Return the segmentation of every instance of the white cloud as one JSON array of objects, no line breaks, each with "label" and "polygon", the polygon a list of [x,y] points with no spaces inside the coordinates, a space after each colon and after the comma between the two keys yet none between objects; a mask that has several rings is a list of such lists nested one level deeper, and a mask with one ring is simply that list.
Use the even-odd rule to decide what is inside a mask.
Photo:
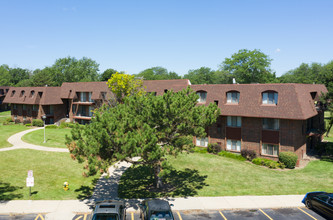
[{"label": "white cloud", "polygon": [[280,48],[278,48],[274,51],[277,53],[279,53],[281,51]]}]

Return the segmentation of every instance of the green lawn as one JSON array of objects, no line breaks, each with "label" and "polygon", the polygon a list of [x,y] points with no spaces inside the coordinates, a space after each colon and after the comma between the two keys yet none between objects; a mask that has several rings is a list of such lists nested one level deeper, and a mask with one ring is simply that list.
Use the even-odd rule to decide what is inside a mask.
[{"label": "green lawn", "polygon": [[151,186],[152,184],[152,174],[149,169],[141,167],[132,168],[125,172],[119,188],[120,194],[123,198],[136,197],[134,198],[165,196],[228,196],[251,195],[273,195],[296,194],[304,194],[310,191],[331,191],[333,183],[333,163],[322,161],[312,161],[304,169],[290,170],[274,170],[252,164],[248,162],[244,162],[214,155],[206,154],[191,153],[178,156],[177,158],[169,158],[169,162],[174,166],[175,170],[163,178],[166,183],[166,187],[162,193],[154,191]]},{"label": "green lawn", "polygon": [[[26,185],[27,170],[33,170],[34,180],[35,185],[32,189],[32,194],[31,199],[36,200],[52,200],[75,199],[80,199],[84,198],[92,193],[94,185],[96,182],[98,176],[86,178],[82,176],[83,169],[83,165],[71,159],[69,153],[61,153],[38,151],[25,149],[19,150],[0,152],[0,167],[2,167],[0,174],[0,200],[23,199],[29,199],[29,189]],[[66,180],[69,184],[70,191],[63,191],[63,184]]]},{"label": "green lawn", "polygon": [[29,129],[25,126],[18,124],[14,125],[4,125],[0,124],[0,148],[9,147],[13,146],[6,140],[10,137],[10,136],[16,133]]},{"label": "green lawn", "polygon": [[42,143],[44,142],[44,129],[39,130],[31,132],[27,134],[22,137],[22,140],[28,143],[44,146],[49,147],[51,147],[66,148],[65,141],[65,135],[70,135],[71,133],[71,129],[69,128],[59,128],[57,129],[45,129],[46,137],[46,143]]},{"label": "green lawn", "polygon": [[0,112],[0,123],[2,124],[6,119],[7,118],[11,116],[11,112],[9,111],[2,111],[4,112]]}]

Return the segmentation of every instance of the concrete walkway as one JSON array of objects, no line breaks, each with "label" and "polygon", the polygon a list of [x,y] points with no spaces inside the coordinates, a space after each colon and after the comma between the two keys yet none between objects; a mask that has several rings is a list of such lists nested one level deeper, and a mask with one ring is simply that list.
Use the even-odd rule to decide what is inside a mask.
[{"label": "concrete walkway", "polygon": [[[301,201],[305,195],[278,195],[276,196],[237,196],[215,197],[199,197],[177,198],[166,198],[170,203],[174,205],[173,210],[200,210],[247,209],[270,208],[304,207]],[[82,212],[86,213],[92,211],[88,201],[70,200],[13,200],[15,201],[0,202],[0,214],[21,213],[52,213],[60,215],[67,213],[73,213],[73,214]],[[141,199],[136,200],[126,200],[128,206],[127,211],[139,211],[137,205]]]},{"label": "concrete walkway", "polygon": [[45,147],[37,145],[27,143],[21,140],[22,136],[23,136],[26,134],[36,130],[43,129],[43,127],[41,128],[35,128],[27,130],[17,133],[13,135],[8,138],[8,142],[14,146],[6,148],[1,148],[0,151],[4,151],[20,149],[29,149],[45,151],[56,152],[69,152],[69,150],[67,149],[61,148]]}]

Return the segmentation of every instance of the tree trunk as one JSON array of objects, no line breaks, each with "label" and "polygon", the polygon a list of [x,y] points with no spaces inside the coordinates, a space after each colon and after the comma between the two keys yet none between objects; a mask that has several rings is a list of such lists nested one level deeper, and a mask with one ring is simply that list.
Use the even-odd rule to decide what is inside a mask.
[{"label": "tree trunk", "polygon": [[159,161],[158,164],[157,163],[154,167],[155,185],[155,188],[159,189],[160,188],[163,186],[162,179],[159,175],[160,171],[161,173],[161,168],[160,163]]}]

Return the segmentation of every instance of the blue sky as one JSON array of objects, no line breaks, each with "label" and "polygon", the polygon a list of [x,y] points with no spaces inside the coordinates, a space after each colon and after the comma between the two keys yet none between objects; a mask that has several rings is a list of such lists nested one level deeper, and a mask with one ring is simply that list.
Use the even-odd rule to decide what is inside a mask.
[{"label": "blue sky", "polygon": [[143,0],[129,1],[44,1],[30,1],[0,0],[0,64],[7,64],[11,67],[34,69],[52,65],[56,59],[71,56],[78,58],[88,57],[99,63],[101,72],[108,68],[112,68],[131,74],[135,74],[145,69],[155,66],[161,66],[182,75],[186,74],[190,69],[196,69],[205,66],[216,70],[224,60],[241,49],[259,49],[273,59],[271,67],[279,76],[303,63],[310,63],[314,62],[325,63],[333,60],[333,0],[318,0],[314,1],[300,0],[261,0],[226,1],[200,0],[161,0],[147,1]]}]

